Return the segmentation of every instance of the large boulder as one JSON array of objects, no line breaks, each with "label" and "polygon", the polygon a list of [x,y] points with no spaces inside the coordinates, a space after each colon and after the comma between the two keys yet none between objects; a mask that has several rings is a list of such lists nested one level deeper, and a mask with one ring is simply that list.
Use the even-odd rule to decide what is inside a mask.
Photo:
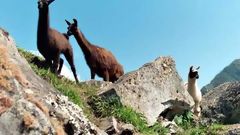
[{"label": "large boulder", "polygon": [[16,45],[13,40],[6,31],[0,28],[0,135],[8,135],[15,134],[13,135],[30,134],[56,134],[60,135],[69,134],[105,134],[102,132],[90,122],[86,118],[83,113],[82,109],[68,100],[68,98],[62,95],[45,81],[36,75],[31,69],[26,60],[22,58],[19,54],[17,50]]},{"label": "large boulder", "polygon": [[146,64],[138,70],[128,73],[124,75],[115,83],[105,87],[99,95],[105,97],[110,97],[115,96],[119,97],[122,103],[127,106],[131,107],[138,112],[143,114],[146,118],[149,125],[154,124],[157,120],[159,116],[165,117],[169,117],[173,118],[173,115],[181,113],[186,109],[189,109],[190,105],[194,105],[192,99],[188,93],[184,88],[182,80],[179,76],[176,70],[174,60],[170,57],[160,57],[154,61]]},{"label": "large boulder", "polygon": [[203,116],[204,116],[211,121],[223,122],[223,123],[227,124],[231,124],[240,123],[240,82],[228,82],[230,83],[225,83],[217,87],[210,91],[205,95],[203,96],[202,109]]}]

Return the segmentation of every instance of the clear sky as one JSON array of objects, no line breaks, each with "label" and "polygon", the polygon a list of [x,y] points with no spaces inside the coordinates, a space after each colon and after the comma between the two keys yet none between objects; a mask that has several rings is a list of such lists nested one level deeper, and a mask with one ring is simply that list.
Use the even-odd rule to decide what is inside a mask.
[{"label": "clear sky", "polygon": [[[240,57],[240,0],[186,0],[182,1],[178,0],[56,0],[50,6],[51,27],[56,29],[62,32],[66,32],[67,26],[63,19],[69,19],[76,18],[79,23],[79,27],[91,43],[96,44],[111,51],[123,66],[126,72],[132,71],[137,69],[144,64],[151,61],[160,56],[171,56],[175,59],[178,71],[183,80],[187,81],[187,76],[190,65],[201,65],[200,74],[199,85],[202,86],[208,83],[214,76],[235,59]],[[19,47],[29,50],[37,50],[36,38],[38,15],[37,0],[6,0],[1,2],[0,15],[0,26],[8,30],[15,39]],[[83,57],[83,54],[73,37],[70,40],[74,50],[74,54],[77,71],[80,75],[81,80],[90,80],[90,72]]]}]

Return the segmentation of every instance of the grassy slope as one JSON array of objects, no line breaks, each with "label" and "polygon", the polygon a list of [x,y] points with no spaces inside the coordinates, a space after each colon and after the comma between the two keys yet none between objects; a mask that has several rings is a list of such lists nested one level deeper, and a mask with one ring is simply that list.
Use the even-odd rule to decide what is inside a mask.
[{"label": "grassy slope", "polygon": [[124,122],[130,123],[134,125],[138,131],[144,134],[158,134],[158,130],[159,131],[163,134],[167,133],[167,129],[163,128],[159,125],[157,124],[152,128],[148,128],[147,125],[146,121],[141,114],[137,113],[130,108],[122,105],[118,104],[118,101],[114,100],[114,102],[106,101],[104,101],[97,97],[96,94],[97,88],[92,86],[88,86],[84,84],[74,84],[76,83],[65,78],[60,79],[50,72],[49,70],[40,68],[31,62],[36,56],[35,56],[29,52],[25,51],[22,49],[18,49],[20,54],[28,61],[31,67],[37,75],[38,75],[47,81],[52,85],[58,90],[66,96],[68,96],[71,101],[83,108],[85,115],[92,121],[96,120],[96,117],[94,116],[95,110],[91,109],[87,102],[90,97],[93,102],[94,100],[94,104],[100,106],[94,106],[98,108],[93,108],[96,109],[102,109],[101,112],[107,114],[109,115],[106,115],[101,115],[101,117],[109,116],[110,115],[115,117]]},{"label": "grassy slope", "polygon": [[[47,81],[63,94],[69,97],[70,100],[81,107],[84,111],[85,115],[93,122],[97,119],[96,114],[100,117],[114,116],[120,120],[124,122],[133,124],[140,133],[145,134],[165,134],[169,132],[168,129],[162,127],[161,125],[157,124],[149,128],[146,123],[146,121],[142,114],[137,113],[130,108],[122,105],[118,99],[112,99],[104,100],[95,95],[98,88],[92,86],[88,86],[84,84],[80,84],[76,85],[75,82],[68,80],[64,78],[60,79],[53,74],[47,69],[41,69],[31,62],[36,56],[22,49],[19,49],[20,54],[28,61],[31,67],[36,73],[38,75]],[[177,134],[182,135],[180,134],[189,135],[193,135],[212,134],[212,135],[216,134],[220,131],[222,131],[222,126],[214,124],[208,127],[206,126],[193,126],[192,119],[187,115],[185,116],[180,116],[176,117],[179,126],[183,128],[184,131]],[[89,102],[89,96],[91,100],[91,108],[87,102]]]}]

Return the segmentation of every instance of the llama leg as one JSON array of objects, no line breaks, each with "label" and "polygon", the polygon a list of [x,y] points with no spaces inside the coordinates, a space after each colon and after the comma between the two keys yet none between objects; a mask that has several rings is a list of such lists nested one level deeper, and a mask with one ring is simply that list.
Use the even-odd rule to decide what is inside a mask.
[{"label": "llama leg", "polygon": [[72,50],[68,50],[65,54],[64,52],[64,55],[66,59],[71,67],[71,69],[73,73],[76,83],[79,83],[77,76],[75,67],[74,63]]},{"label": "llama leg", "polygon": [[60,60],[60,62],[58,70],[58,75],[60,75],[64,61],[61,57]]},{"label": "llama leg", "polygon": [[46,59],[45,57],[45,60],[42,65],[43,68],[48,69],[50,68],[52,64],[52,60],[50,59]]},{"label": "llama leg", "polygon": [[51,71],[55,74],[58,75],[58,71],[57,71],[59,63],[60,63],[60,54],[57,54],[55,58],[53,59],[53,63]]},{"label": "llama leg", "polygon": [[199,101],[195,101],[194,109],[194,113],[198,118],[201,114],[200,102]]},{"label": "llama leg", "polygon": [[95,73],[92,69],[91,72],[91,79],[95,79]]},{"label": "llama leg", "polygon": [[107,70],[105,70],[104,73],[104,78],[103,76],[104,81],[109,81],[109,74]]},{"label": "llama leg", "polygon": [[121,75],[118,73],[116,73],[110,77],[110,81],[113,82],[117,81]]}]

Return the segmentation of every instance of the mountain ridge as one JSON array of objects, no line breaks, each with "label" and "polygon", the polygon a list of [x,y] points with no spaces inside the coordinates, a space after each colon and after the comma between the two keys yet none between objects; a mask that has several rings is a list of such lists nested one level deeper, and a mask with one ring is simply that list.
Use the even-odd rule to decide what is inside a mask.
[{"label": "mountain ridge", "polygon": [[205,85],[201,90],[203,94],[205,94],[210,90],[211,90],[216,87],[222,84],[227,82],[231,82],[240,81],[240,59],[236,59],[234,60],[214,77],[209,84]]}]

